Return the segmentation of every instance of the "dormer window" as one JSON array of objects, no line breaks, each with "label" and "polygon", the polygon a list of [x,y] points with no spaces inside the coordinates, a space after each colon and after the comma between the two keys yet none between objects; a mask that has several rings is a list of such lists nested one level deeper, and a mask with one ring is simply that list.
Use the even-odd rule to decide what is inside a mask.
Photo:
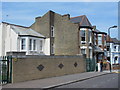
[{"label": "dormer window", "polygon": [[51,37],[54,37],[54,26],[51,26]]}]

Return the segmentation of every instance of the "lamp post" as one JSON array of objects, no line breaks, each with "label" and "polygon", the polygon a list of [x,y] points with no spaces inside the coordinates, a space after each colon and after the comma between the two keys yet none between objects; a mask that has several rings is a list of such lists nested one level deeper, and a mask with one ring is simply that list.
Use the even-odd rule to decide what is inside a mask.
[{"label": "lamp post", "polygon": [[108,32],[109,38],[108,36],[109,40],[108,38],[109,46],[109,50],[110,62],[110,73],[111,71],[111,58],[110,54],[111,56],[110,44],[110,29],[113,28],[117,28],[117,26],[113,26],[108,28]]}]

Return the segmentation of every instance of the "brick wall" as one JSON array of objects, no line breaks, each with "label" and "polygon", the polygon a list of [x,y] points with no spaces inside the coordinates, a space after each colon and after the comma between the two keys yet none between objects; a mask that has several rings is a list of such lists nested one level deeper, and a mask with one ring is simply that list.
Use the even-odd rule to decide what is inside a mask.
[{"label": "brick wall", "polygon": [[14,83],[24,81],[38,79],[50,77],[59,76],[69,74],[81,73],[86,71],[86,69],[85,60],[83,56],[18,56],[13,58],[13,62],[12,66],[13,64],[12,81]]}]

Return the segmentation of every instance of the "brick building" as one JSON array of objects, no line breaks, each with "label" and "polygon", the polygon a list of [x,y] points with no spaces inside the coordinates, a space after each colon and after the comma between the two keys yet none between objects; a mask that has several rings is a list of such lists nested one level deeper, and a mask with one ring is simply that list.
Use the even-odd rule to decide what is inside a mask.
[{"label": "brick building", "polygon": [[93,54],[93,45],[92,47],[93,42],[92,37],[93,39],[92,30],[93,29],[91,24],[85,15],[74,17],[70,17],[70,15],[69,14],[63,15],[58,14],[52,11],[48,11],[46,14],[41,17],[37,17],[36,16],[35,21],[30,27],[31,28],[45,36],[49,38],[50,38],[50,55],[75,55],[83,53],[81,54],[86,54],[87,59],[88,58],[92,58]]}]

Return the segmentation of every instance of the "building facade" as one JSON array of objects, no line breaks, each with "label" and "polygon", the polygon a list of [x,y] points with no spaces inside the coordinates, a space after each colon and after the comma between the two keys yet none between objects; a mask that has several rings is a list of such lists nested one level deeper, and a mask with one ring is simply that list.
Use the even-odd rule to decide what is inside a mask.
[{"label": "building facade", "polygon": [[[107,57],[108,59],[111,63],[111,65],[118,64],[120,64],[120,41],[115,38],[111,38],[109,37],[107,41],[107,48],[108,56]],[[109,38],[110,38],[110,39],[109,40]]]},{"label": "building facade", "polygon": [[85,15],[74,17],[70,17],[70,15],[69,14],[61,15],[56,13],[52,11],[48,11],[46,14],[41,17],[37,17],[35,20],[35,22],[29,27],[40,33],[46,37],[50,38],[50,55],[71,55],[86,54],[87,59],[88,58],[92,58],[93,54],[93,50],[92,43],[93,42],[92,37],[93,39],[92,30],[92,26],[91,24]]},{"label": "building facade", "polygon": [[6,52],[14,51],[15,52],[26,52],[26,55],[50,55],[49,50],[49,38],[47,38],[39,33],[38,33],[31,29],[30,28],[17,25],[7,23],[3,22],[0,25],[1,25],[0,34],[0,40],[1,38],[0,43],[1,43],[0,46],[0,56],[2,56],[6,55]]},{"label": "building facade", "polygon": [[103,32],[101,32],[95,28],[94,29],[96,30],[93,31],[94,35],[94,48],[95,46],[94,51],[94,56],[96,60],[96,61],[98,64],[100,60],[102,60],[106,62],[107,58],[107,43],[106,45],[107,37],[107,33]]}]

